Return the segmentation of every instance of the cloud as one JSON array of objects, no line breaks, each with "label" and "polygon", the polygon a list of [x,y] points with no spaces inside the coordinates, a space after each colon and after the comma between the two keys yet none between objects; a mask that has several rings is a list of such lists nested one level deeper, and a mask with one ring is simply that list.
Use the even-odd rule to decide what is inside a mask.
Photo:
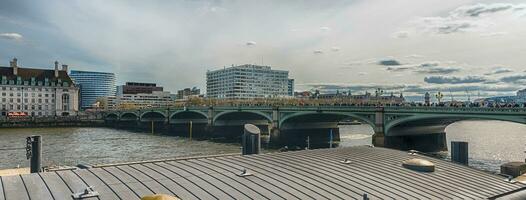
[{"label": "cloud", "polygon": [[324,27],[326,26],[318,28],[322,31],[328,31],[332,30],[328,27]]},{"label": "cloud", "polygon": [[487,81],[487,79],[483,77],[479,76],[467,76],[463,77],[453,76],[429,76],[424,78],[425,83],[436,84],[456,84],[475,83],[481,83]]},{"label": "cloud", "polygon": [[245,45],[248,46],[255,46],[257,43],[254,41],[247,41]]},{"label": "cloud", "polygon": [[426,61],[428,62],[424,62],[420,64],[419,63],[419,67],[424,68],[432,67],[436,67],[439,66],[440,62],[438,61]]},{"label": "cloud", "polygon": [[514,71],[508,68],[496,68],[496,69],[488,73],[483,74],[486,75],[493,75],[507,73],[513,72]]},{"label": "cloud", "polygon": [[358,75],[363,76],[369,74],[366,72],[359,72]]},{"label": "cloud", "polygon": [[493,4],[480,4],[465,6],[460,7],[453,11],[451,14],[458,16],[475,17],[479,17],[486,14],[491,14],[504,11],[513,10],[511,11],[520,10],[526,8],[526,4],[515,4],[499,3],[495,3]]},{"label": "cloud", "polygon": [[396,38],[400,38],[400,39],[409,37],[409,32],[407,31],[399,31],[394,33],[393,32],[392,37]]},{"label": "cloud", "polygon": [[323,51],[321,50],[316,50],[312,52],[315,54],[323,54]]},{"label": "cloud", "polygon": [[516,75],[506,76],[499,79],[501,82],[508,83],[526,84],[526,74],[520,74]]},{"label": "cloud", "polygon": [[437,67],[427,67],[418,69],[414,72],[425,74],[448,74],[461,71],[461,69],[456,67],[441,67],[435,66]]},{"label": "cloud", "polygon": [[385,69],[388,71],[399,72],[409,70],[414,68],[411,66],[405,65],[401,65],[399,66],[389,66]]},{"label": "cloud", "polygon": [[17,41],[22,41],[23,37],[21,34],[17,33],[0,33],[0,38],[3,39]]},{"label": "cloud", "polygon": [[393,59],[385,59],[387,60],[382,60],[378,61],[379,66],[380,65],[387,66],[398,66],[402,64],[398,61]]},{"label": "cloud", "polygon": [[330,49],[334,52],[336,52],[340,51],[340,47],[333,47]]},{"label": "cloud", "polygon": [[509,34],[506,32],[491,32],[487,33],[481,33],[480,36],[483,37],[496,37],[505,35]]},{"label": "cloud", "polygon": [[405,58],[416,59],[425,57],[425,56],[417,54],[413,54],[405,56]]},{"label": "cloud", "polygon": [[498,36],[507,33],[503,32],[488,32],[488,30],[493,30],[488,27],[494,26],[499,23],[491,21],[502,14],[510,19],[514,18],[519,20],[516,16],[518,12],[523,12],[526,8],[526,4],[514,4],[494,3],[492,4],[479,4],[462,6],[455,9],[450,12],[445,16],[435,17],[422,17],[418,18],[411,23],[412,28],[411,31],[423,33],[442,34],[450,34],[468,32],[482,32],[481,36]]}]

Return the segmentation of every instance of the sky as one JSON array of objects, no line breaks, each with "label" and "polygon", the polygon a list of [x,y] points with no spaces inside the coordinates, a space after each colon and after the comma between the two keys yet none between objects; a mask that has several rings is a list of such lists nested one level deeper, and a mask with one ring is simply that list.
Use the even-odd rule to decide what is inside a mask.
[{"label": "sky", "polygon": [[8,66],[10,58],[17,57],[22,67],[52,68],[55,60],[69,65],[72,70],[115,72],[119,84],[129,81],[158,83],[173,92],[186,87],[206,88],[206,71],[233,65],[248,64],[269,65],[276,69],[289,70],[290,77],[295,79],[296,91],[317,89],[324,93],[349,90],[354,94],[374,92],[375,88],[382,88],[385,92],[420,97],[426,92],[435,93],[439,91],[459,99],[493,96],[514,95],[517,90],[526,88],[526,2],[510,0],[326,0],[267,0],[263,1],[249,0],[152,0],[148,1],[60,0],[35,1],[17,0],[1,0],[0,5],[0,65]]}]

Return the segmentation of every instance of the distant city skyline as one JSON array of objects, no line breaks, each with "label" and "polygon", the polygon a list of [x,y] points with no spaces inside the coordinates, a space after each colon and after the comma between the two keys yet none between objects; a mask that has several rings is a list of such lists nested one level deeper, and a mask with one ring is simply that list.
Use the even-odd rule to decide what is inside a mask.
[{"label": "distant city skyline", "polygon": [[465,96],[506,96],[526,87],[526,76],[524,58],[526,47],[523,42],[526,37],[526,4],[521,1],[474,0],[388,1],[375,0],[335,1],[215,1],[110,1],[52,1],[41,2],[7,0],[0,2],[0,64],[5,67],[12,57],[19,57],[21,67],[51,68],[55,59],[69,65],[71,70],[101,71],[115,73],[119,85],[128,81],[141,82],[155,82],[172,92],[189,87],[205,88],[207,70],[219,69],[225,66],[248,64],[268,65],[275,69],[290,71],[290,77],[295,79],[296,91],[315,89],[330,92],[350,90],[354,93],[372,92],[377,88],[395,92],[403,92],[405,97],[422,96],[427,90],[431,93],[439,91],[461,98]]}]

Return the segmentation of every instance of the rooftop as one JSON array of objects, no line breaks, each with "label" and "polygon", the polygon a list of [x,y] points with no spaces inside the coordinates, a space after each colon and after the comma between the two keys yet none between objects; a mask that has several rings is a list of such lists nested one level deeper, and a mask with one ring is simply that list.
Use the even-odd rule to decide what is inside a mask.
[{"label": "rooftop", "polygon": [[9,80],[15,80],[16,82],[17,76],[21,77],[21,81],[30,81],[34,77],[36,81],[40,81],[44,82],[46,78],[47,78],[49,82],[55,82],[59,79],[63,82],[67,82],[71,85],[72,81],[66,71],[60,70],[58,72],[58,78],[55,78],[54,69],[41,69],[31,68],[19,67],[18,70],[18,74],[16,75],[13,74],[13,69],[12,67],[8,67],[0,66],[0,79],[4,76]]},{"label": "rooftop", "polygon": [[[228,155],[153,161],[147,162],[95,166],[89,169],[69,170],[12,176],[0,177],[0,199],[71,199],[71,194],[84,191],[90,185],[99,195],[99,199],[135,199],[154,193],[162,193],[176,196],[182,199],[362,199],[364,194],[373,199],[479,199],[496,198],[511,194],[523,199],[525,185],[521,183],[512,183],[499,176],[442,160],[396,150],[373,147],[362,146],[344,148],[312,150],[255,155],[250,156]],[[402,162],[412,158],[422,158],[433,162],[437,169],[433,172],[419,172],[402,167]],[[343,162],[346,158],[350,162]],[[244,169],[244,175],[240,175]]]}]

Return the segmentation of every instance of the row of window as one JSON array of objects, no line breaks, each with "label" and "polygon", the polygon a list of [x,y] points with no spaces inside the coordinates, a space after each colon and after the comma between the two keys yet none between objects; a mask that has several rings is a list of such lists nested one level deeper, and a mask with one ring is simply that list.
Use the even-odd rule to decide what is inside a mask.
[{"label": "row of window", "polygon": [[[49,102],[53,103],[56,101],[53,99],[41,99],[35,100],[37,99],[31,99],[31,103],[49,103]],[[4,103],[8,101],[11,103],[17,102],[15,103],[20,103],[23,101],[19,98],[3,98],[2,97],[1,102]],[[27,99],[23,99],[24,103],[29,103],[29,100]]]}]

